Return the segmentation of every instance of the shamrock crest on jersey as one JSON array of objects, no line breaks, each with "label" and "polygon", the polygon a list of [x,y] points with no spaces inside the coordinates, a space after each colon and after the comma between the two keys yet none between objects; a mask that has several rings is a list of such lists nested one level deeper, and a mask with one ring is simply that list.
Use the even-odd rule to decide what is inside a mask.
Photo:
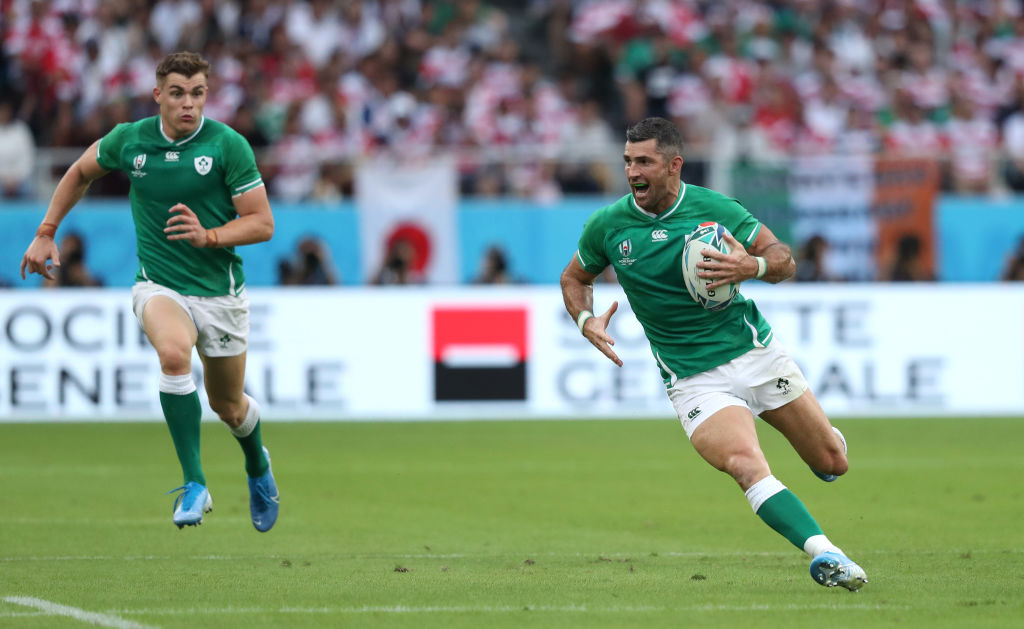
[{"label": "shamrock crest on jersey", "polygon": [[209,156],[201,156],[194,158],[194,165],[197,172],[201,175],[205,175],[209,173],[213,164],[213,158]]}]

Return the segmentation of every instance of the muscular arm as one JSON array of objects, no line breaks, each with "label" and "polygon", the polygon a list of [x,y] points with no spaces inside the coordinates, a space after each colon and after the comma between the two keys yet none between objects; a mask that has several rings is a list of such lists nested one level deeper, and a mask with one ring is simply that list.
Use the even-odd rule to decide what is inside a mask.
[{"label": "muscular arm", "polygon": [[195,247],[225,247],[252,244],[269,240],[274,233],[274,221],[265,186],[261,186],[250,190],[234,198],[233,203],[238,216],[225,224],[207,229],[202,226],[194,212],[186,205],[179,203],[168,210],[173,215],[168,221],[165,230],[169,240],[187,240]]},{"label": "muscular arm", "polygon": [[712,289],[730,283],[737,283],[750,279],[756,278],[758,266],[755,256],[764,257],[766,264],[766,274],[760,279],[770,283],[778,283],[792,277],[795,272],[795,264],[789,246],[778,240],[766,225],[762,225],[757,237],[747,250],[730,235],[726,235],[726,242],[731,246],[731,253],[726,255],[714,250],[706,249],[706,255],[712,259],[708,262],[698,262],[698,268],[703,269],[698,276],[714,280],[708,287]]},{"label": "muscular arm", "polygon": [[[69,168],[60,180],[52,197],[42,223],[48,226],[52,234],[78,201],[82,199],[92,182],[109,172],[100,166],[97,159],[98,141],[92,144]],[[52,235],[43,233],[35,236],[25,253],[21,265],[21,275],[24,280],[27,273],[37,273],[48,279],[54,279],[51,268],[60,266],[59,251]],[[52,266],[47,265],[48,260],[54,261]]]},{"label": "muscular arm", "polygon": [[274,230],[274,221],[265,186],[260,186],[234,198],[233,203],[238,214],[237,218],[218,228],[218,243],[223,246],[243,245],[266,241],[272,237]]},{"label": "muscular arm", "polygon": [[[757,237],[748,250],[749,256],[760,256],[765,258],[767,265],[766,273],[762,280],[771,283],[778,283],[790,278],[795,274],[796,266],[792,256],[790,247],[778,239],[765,224],[761,229]],[[753,276],[756,275],[756,261]]]},{"label": "muscular arm", "polygon": [[585,271],[575,254],[570,262],[563,271],[560,278],[563,300],[567,310],[574,321],[578,319],[579,314],[583,311],[593,311],[593,284],[597,276]]},{"label": "muscular arm", "polygon": [[[575,254],[561,274],[560,281],[565,307],[574,320],[578,321],[580,313],[593,310],[593,283],[597,276],[584,270]],[[582,331],[584,337],[613,362],[621,367],[623,363],[611,348],[616,342],[607,334],[608,323],[617,309],[617,302],[613,302],[610,308],[603,314],[586,319]]]}]

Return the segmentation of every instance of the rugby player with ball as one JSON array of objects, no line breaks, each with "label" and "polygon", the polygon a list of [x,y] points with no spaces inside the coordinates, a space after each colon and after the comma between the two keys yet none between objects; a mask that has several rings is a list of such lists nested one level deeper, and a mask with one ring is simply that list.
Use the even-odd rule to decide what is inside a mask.
[{"label": "rugby player with ball", "polygon": [[576,253],[560,277],[564,304],[585,338],[617,365],[622,366],[607,327],[618,306],[616,301],[601,315],[593,314],[593,281],[611,264],[638,320],[643,326],[673,406],[693,447],[708,463],[737,481],[755,513],[769,526],[811,557],[810,572],[816,583],[857,591],[868,581],[864,570],[831,541],[797,496],[773,475],[758,441],[754,420],[758,416],[783,434],[819,479],[833,481],[848,470],[845,438],[831,424],[799,369],[773,334],[772,328],[755,305],[737,290],[739,283],[753,278],[776,284],[794,275],[795,265],[790,249],[733,198],[681,181],[682,139],[677,127],[663,118],[648,118],[627,129],[623,159],[631,193],[592,214],[583,228]]}]

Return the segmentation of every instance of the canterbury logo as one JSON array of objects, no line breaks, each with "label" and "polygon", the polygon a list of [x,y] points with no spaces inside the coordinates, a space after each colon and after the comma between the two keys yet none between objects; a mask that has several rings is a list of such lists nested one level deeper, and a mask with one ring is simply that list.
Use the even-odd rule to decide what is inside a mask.
[{"label": "canterbury logo", "polygon": [[688,413],[688,418],[691,419],[695,418],[697,416],[702,412],[700,408],[696,407]]},{"label": "canterbury logo", "polygon": [[652,234],[652,242],[664,241],[668,239],[668,234],[667,230],[653,230],[651,236]]}]

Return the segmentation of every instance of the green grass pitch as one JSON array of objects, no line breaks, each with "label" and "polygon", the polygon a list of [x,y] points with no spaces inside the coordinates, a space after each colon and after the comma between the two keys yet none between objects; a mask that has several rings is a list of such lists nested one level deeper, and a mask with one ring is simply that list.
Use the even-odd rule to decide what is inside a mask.
[{"label": "green grass pitch", "polygon": [[1023,418],[837,420],[850,444],[851,473],[830,485],[817,480],[776,432],[761,424],[762,444],[777,476],[800,496],[831,538],[866,568],[871,582],[859,593],[819,587],[809,578],[807,558],[760,522],[730,479],[701,462],[675,420],[406,423],[266,423],[263,430],[283,498],[277,528],[263,535],[250,526],[241,450],[218,423],[203,424],[203,458],[215,508],[202,526],[178,531],[170,522],[171,490],[181,480],[168,432],[161,423],[0,425],[0,628],[146,627],[409,627],[740,627],[749,628],[892,627],[1024,627]]}]

